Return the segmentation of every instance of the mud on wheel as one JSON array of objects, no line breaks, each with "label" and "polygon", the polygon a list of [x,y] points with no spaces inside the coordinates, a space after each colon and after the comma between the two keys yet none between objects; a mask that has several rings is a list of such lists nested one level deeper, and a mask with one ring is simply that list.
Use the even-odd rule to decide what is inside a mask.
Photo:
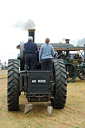
[{"label": "mud on wheel", "polygon": [[53,107],[54,108],[56,109],[60,109],[64,108],[66,101],[66,99],[67,95],[66,97],[67,93],[67,86],[66,82],[67,84],[66,72],[65,65],[62,59],[57,59],[59,60],[54,59],[53,62],[54,60],[54,78],[55,82],[53,94],[54,99],[51,99],[51,103]]},{"label": "mud on wheel", "polygon": [[15,59],[12,59],[8,61],[8,79],[7,92],[7,96],[8,110],[10,111],[14,111],[19,110],[19,60]]}]

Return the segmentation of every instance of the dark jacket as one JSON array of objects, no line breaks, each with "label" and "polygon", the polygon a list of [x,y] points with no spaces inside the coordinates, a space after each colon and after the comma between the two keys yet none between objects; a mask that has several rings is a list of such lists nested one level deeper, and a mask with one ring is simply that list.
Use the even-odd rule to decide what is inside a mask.
[{"label": "dark jacket", "polygon": [[28,42],[24,44],[24,51],[25,55],[27,53],[32,53],[36,54],[37,52],[37,46],[34,42],[30,41],[28,41]]}]

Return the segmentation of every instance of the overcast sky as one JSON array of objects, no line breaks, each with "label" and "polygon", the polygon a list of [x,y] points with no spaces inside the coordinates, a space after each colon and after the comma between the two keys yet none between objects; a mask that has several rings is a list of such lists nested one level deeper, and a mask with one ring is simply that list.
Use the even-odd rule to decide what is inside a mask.
[{"label": "overcast sky", "polygon": [[85,0],[42,0],[2,0],[4,1],[0,1],[0,60],[4,60],[10,58],[15,57],[17,52],[16,51],[16,46],[22,41],[26,42],[27,40],[28,34],[27,30],[23,30],[23,24],[22,25],[20,28],[19,23],[23,23],[27,22],[28,20],[32,20],[35,24],[35,30],[36,28],[35,37],[35,42],[38,43],[44,43],[45,38],[48,37],[50,38],[51,42],[55,43],[60,42],[65,40],[62,39],[69,38],[71,43],[76,45],[76,41],[82,38],[85,38]]}]

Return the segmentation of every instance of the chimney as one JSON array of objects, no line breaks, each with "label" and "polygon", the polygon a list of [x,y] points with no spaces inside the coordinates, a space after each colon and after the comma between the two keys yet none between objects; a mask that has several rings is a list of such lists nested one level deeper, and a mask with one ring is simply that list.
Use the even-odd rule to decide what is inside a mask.
[{"label": "chimney", "polygon": [[28,29],[28,36],[32,36],[33,38],[33,43],[35,40],[35,29]]},{"label": "chimney", "polygon": [[84,45],[84,64],[85,62],[85,43]]},{"label": "chimney", "polygon": [[69,43],[70,39],[65,39],[66,43],[70,44]]}]

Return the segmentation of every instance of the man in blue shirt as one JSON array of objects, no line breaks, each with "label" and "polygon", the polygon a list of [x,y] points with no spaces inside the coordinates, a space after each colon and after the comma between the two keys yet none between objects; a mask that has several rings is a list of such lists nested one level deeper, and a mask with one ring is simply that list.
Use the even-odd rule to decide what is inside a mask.
[{"label": "man in blue shirt", "polygon": [[39,61],[41,64],[41,65],[42,70],[49,70],[51,73],[53,79],[53,73],[52,69],[53,67],[53,63],[52,59],[54,55],[54,49],[52,45],[48,43],[51,41],[49,40],[51,39],[47,38],[45,39],[45,43],[41,46],[39,54]]},{"label": "man in blue shirt", "polygon": [[36,69],[37,63],[37,46],[33,41],[33,37],[29,36],[28,38],[28,42],[24,44],[24,48],[25,60],[25,66],[28,67],[29,70],[33,70]]}]

